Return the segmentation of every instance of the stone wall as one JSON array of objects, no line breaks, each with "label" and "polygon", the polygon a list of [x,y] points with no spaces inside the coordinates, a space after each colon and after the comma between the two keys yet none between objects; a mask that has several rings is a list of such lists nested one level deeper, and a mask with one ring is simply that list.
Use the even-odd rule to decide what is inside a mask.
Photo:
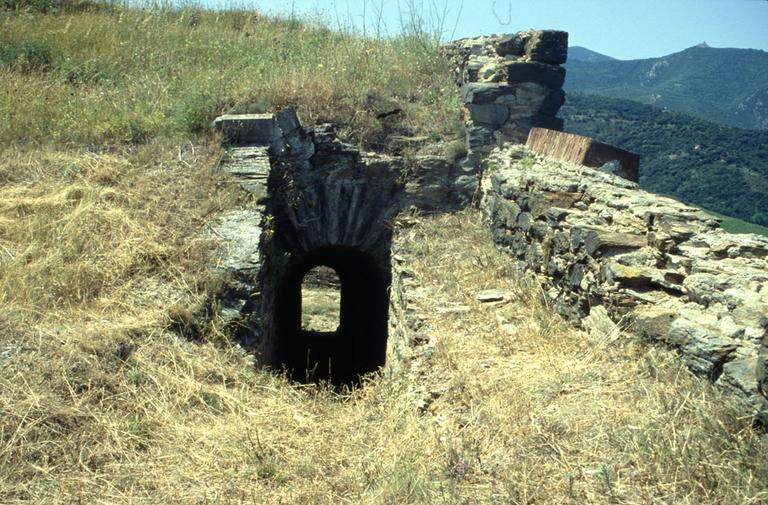
[{"label": "stone wall", "polygon": [[495,243],[515,258],[522,267],[538,275],[558,312],[578,324],[602,319],[609,325],[614,323],[627,330],[678,349],[692,371],[706,377],[744,401],[747,411],[765,426],[768,420],[766,369],[768,353],[768,237],[726,234],[710,215],[675,200],[643,191],[634,183],[605,172],[537,155],[520,146],[510,146],[492,151],[482,182],[482,208],[491,226]]},{"label": "stone wall", "polygon": [[564,101],[565,94],[562,88],[565,76],[565,69],[559,65],[566,61],[568,38],[567,32],[549,30],[532,30],[509,35],[499,35],[458,40],[447,45],[445,50],[455,66],[456,83],[461,86],[460,96],[466,112],[468,158],[465,164],[477,166],[492,148],[505,142],[525,143],[531,127],[542,127],[562,131],[563,121],[555,116]]}]

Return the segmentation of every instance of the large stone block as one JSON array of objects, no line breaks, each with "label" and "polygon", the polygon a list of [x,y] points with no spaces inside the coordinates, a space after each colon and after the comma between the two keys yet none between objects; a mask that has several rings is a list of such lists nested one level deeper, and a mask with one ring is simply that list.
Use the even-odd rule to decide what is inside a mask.
[{"label": "large stone block", "polygon": [[246,144],[270,144],[276,135],[275,120],[273,114],[232,114],[230,115],[223,115],[216,118],[213,123],[214,129],[220,131],[227,143],[243,145]]},{"label": "large stone block", "polygon": [[463,86],[461,90],[461,99],[464,104],[490,104],[500,97],[507,95],[515,95],[515,87],[509,85],[497,83],[470,83]]},{"label": "large stone block", "polygon": [[547,116],[556,116],[560,108],[565,102],[565,90],[559,89],[550,92],[546,97],[542,103],[539,110],[540,113]]},{"label": "large stone block", "polygon": [[563,31],[553,30],[538,30],[532,32],[525,45],[525,53],[531,60],[545,63],[556,64],[560,64],[565,63],[567,58],[568,38],[568,33]]},{"label": "large stone block", "polygon": [[545,128],[551,130],[562,131],[564,127],[564,120],[560,118],[548,116],[542,114],[538,114],[533,116],[531,120],[532,127]]},{"label": "large stone block", "polygon": [[540,84],[552,90],[560,89],[563,86],[565,77],[565,68],[559,66],[551,65],[539,62],[513,62],[507,65],[507,71],[508,75],[507,80],[509,84],[515,84],[529,82]]},{"label": "large stone block", "polygon": [[509,116],[509,110],[506,106],[497,104],[470,104],[469,107],[470,116],[473,122],[483,124],[494,126],[498,126],[506,122]]}]

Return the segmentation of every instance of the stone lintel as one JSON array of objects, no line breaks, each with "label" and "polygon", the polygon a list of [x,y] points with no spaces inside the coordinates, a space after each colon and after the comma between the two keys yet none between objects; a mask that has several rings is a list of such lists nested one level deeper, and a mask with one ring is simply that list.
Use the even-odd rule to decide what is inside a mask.
[{"label": "stone lintel", "polygon": [[239,145],[259,144],[266,145],[272,141],[276,133],[275,119],[273,114],[228,114],[217,117],[213,123],[214,129],[222,133],[225,142],[230,144]]}]

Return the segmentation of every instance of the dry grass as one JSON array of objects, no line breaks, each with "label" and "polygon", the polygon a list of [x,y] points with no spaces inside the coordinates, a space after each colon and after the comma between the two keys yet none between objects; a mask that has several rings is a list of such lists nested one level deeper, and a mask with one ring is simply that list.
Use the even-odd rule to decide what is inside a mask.
[{"label": "dry grass", "polygon": [[335,271],[328,267],[321,266],[308,271],[302,283],[301,301],[302,307],[302,328],[309,331],[328,332],[337,332],[340,322],[340,305],[341,301],[340,280]]},{"label": "dry grass", "polygon": [[[441,426],[447,471],[454,476],[451,500],[460,503],[761,503],[768,501],[768,461],[765,457],[768,441],[749,429],[749,419],[738,419],[738,406],[702,381],[691,376],[674,353],[652,348],[625,336],[594,335],[573,330],[538,301],[536,284],[522,279],[510,268],[510,260],[487,247],[490,240],[473,214],[436,218],[406,235],[415,272],[423,280],[421,310],[428,315],[429,332],[438,350],[423,363],[427,410]],[[474,300],[477,292],[491,287],[513,294],[510,303],[484,307]],[[436,315],[458,305],[471,309],[453,317]]]},{"label": "dry grass", "polygon": [[[612,340],[571,330],[536,300],[535,286],[514,274],[509,259],[494,250],[476,213],[430,218],[403,232],[401,252],[421,285],[414,292],[430,338],[412,373],[375,378],[358,391],[341,396],[317,386],[296,387],[276,376],[255,370],[244,355],[227,346],[186,342],[147,317],[144,328],[94,318],[46,330],[8,327],[2,351],[2,415],[0,423],[0,501],[51,503],[765,503],[766,444],[737,417],[731,401],[686,372],[675,356],[623,338]],[[474,302],[477,291],[493,287],[513,293],[509,303],[487,308]],[[442,308],[468,306],[470,312],[446,313]]]}]

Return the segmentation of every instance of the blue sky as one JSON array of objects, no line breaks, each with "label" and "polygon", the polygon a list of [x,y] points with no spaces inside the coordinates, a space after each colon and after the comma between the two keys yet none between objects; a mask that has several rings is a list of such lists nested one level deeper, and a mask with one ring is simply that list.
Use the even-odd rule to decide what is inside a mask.
[{"label": "blue sky", "polygon": [[[354,25],[371,33],[378,27],[391,35],[397,32],[401,26],[400,17],[413,5],[432,29],[442,20],[445,36],[454,38],[504,32],[512,32],[530,28],[553,28],[569,31],[570,45],[579,45],[621,59],[645,58],[666,55],[706,41],[710,46],[749,48],[768,50],[768,0],[495,0],[292,0],[233,0],[236,4],[287,16],[292,10],[298,15],[320,15],[330,24]],[[204,4],[214,7],[230,5],[230,0],[202,0]]]}]

